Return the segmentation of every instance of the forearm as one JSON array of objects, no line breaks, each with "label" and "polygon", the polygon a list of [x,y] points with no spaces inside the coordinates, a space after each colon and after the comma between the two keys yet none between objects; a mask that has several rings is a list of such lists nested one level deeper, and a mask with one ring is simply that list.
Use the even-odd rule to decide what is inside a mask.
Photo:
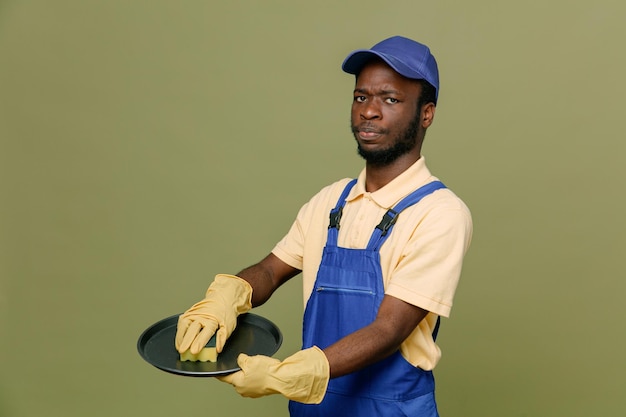
[{"label": "forearm", "polygon": [[242,270],[236,275],[248,282],[253,289],[252,296],[252,302],[253,308],[261,305],[267,301],[276,289],[289,279],[298,274],[301,271],[291,267],[283,262],[273,254],[270,254],[258,263]]},{"label": "forearm", "polygon": [[330,365],[330,377],[335,378],[359,370],[366,366],[383,359],[397,351],[402,343],[418,325],[428,312],[418,307],[407,304],[400,300],[387,296],[382,303],[376,320],[371,324],[355,332],[350,334],[323,350]]},{"label": "forearm", "polygon": [[345,375],[360,369],[388,356],[396,350],[400,343],[390,340],[386,332],[382,332],[374,326],[369,326],[347,336],[325,349],[324,352],[330,364],[330,377],[333,378]]}]

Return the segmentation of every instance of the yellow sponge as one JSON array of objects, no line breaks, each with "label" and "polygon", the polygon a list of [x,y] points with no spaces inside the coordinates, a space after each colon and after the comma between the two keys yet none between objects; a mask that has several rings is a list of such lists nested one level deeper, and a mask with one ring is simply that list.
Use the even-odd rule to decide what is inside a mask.
[{"label": "yellow sponge", "polygon": [[180,360],[183,361],[217,362],[216,340],[216,336],[214,334],[205,347],[198,354],[193,354],[188,350],[180,354]]}]

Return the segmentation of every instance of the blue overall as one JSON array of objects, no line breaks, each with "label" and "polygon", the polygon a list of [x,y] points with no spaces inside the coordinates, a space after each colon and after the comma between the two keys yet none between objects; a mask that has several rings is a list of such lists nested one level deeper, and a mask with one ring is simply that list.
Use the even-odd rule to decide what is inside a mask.
[{"label": "blue overall", "polygon": [[[416,190],[387,212],[380,224],[375,228],[366,249],[352,249],[337,246],[339,222],[346,197],[357,180],[352,180],[345,188],[335,208],[331,210],[327,241],[313,290],[305,310],[303,326],[303,349],[315,345],[323,349],[349,334],[373,322],[384,295],[384,289],[379,250],[389,235],[399,213],[433,191],[445,187],[440,181],[432,182]],[[354,417],[383,416],[387,417],[398,416],[437,417],[438,413],[434,397],[434,379],[431,371],[426,371],[409,364],[397,350],[391,356],[353,373],[330,380],[324,400],[320,405],[309,405],[291,401],[289,405],[290,415],[294,417],[315,416],[347,416]]]}]

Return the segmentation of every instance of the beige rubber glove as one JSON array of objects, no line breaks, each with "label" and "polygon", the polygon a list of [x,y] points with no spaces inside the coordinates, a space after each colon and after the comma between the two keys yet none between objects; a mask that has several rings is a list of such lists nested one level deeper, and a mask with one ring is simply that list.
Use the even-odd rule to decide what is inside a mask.
[{"label": "beige rubber glove", "polygon": [[218,274],[209,287],[203,300],[195,304],[179,317],[175,342],[177,350],[182,353],[188,350],[193,354],[200,352],[216,332],[216,352],[221,352],[227,339],[236,327],[238,315],[246,312],[251,309],[252,288],[248,282],[234,275]]},{"label": "beige rubber glove", "polygon": [[232,384],[241,396],[255,398],[267,395],[279,393],[291,400],[308,404],[318,404],[324,399],[330,376],[330,370],[328,361],[323,351],[316,346],[302,350],[282,361],[262,355],[254,356],[249,356],[245,354],[240,354],[237,361],[241,370],[229,375],[218,377],[220,381]]}]

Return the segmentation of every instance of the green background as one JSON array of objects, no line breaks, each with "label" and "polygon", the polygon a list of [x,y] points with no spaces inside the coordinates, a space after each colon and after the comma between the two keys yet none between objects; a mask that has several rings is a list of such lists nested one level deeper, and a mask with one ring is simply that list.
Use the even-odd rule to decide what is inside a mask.
[{"label": "green background", "polygon": [[[1,327],[0,416],[13,417],[252,415],[287,416],[286,400],[276,395],[256,400],[240,398],[231,387],[214,380],[181,377],[158,371],[138,357],[135,342],[144,328],[161,318],[180,312],[201,298],[214,273],[237,271],[266,255],[289,227],[299,207],[321,187],[339,178],[356,175],[362,167],[348,127],[353,78],[339,70],[346,53],[399,33],[430,44],[440,64],[442,85],[436,121],[428,133],[424,151],[431,170],[467,202],[474,215],[475,233],[450,319],[444,320],[440,340],[444,355],[436,371],[441,416],[625,416],[626,371],[623,297],[626,287],[623,263],[626,246],[624,181],[626,64],[624,50],[626,7],[623,1],[366,1],[47,1],[0,1],[0,268],[0,321]],[[298,350],[302,308],[299,279],[294,279],[258,312],[280,325],[286,339],[277,356],[283,358]]]}]

